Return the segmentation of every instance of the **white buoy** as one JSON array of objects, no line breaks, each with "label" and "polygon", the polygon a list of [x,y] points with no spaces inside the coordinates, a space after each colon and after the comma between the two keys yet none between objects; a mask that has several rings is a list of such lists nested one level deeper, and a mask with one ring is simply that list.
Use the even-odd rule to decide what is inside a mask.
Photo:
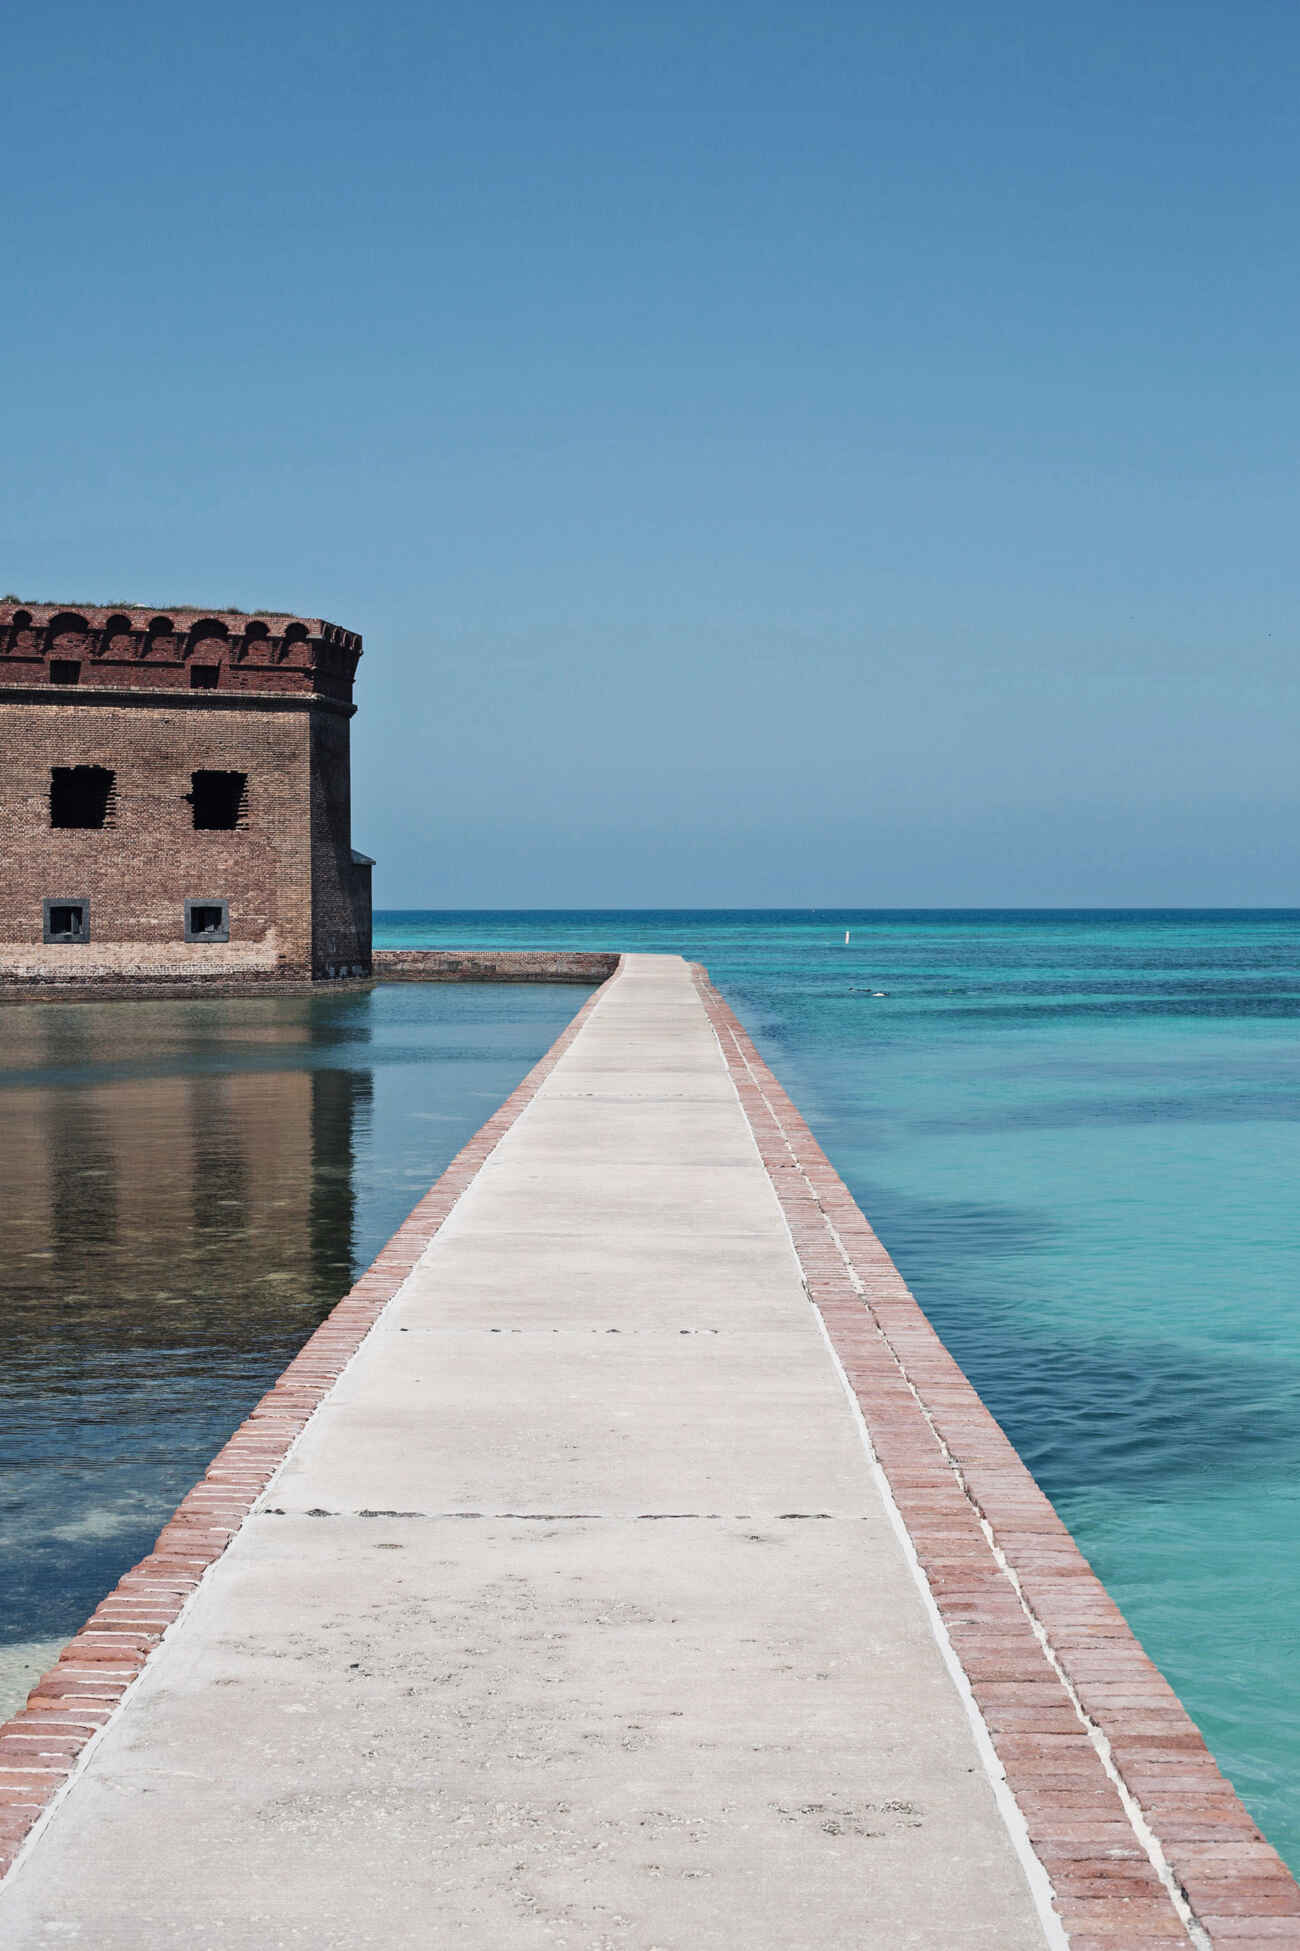
[{"label": "white buoy", "polygon": [[846,929],[844,937],[844,945],[849,945],[850,941],[850,931]]}]

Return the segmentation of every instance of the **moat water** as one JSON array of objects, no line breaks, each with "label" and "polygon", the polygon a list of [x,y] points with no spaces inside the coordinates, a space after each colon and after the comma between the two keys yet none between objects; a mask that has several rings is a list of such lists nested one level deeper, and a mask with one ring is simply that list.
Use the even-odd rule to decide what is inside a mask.
[{"label": "moat water", "polygon": [[0,1214],[0,1718],[20,1704],[32,1681],[120,1575],[149,1549],[161,1525],[233,1429],[459,1149],[553,1041],[587,994],[583,988],[395,985],[360,994],[260,1000],[11,1005],[0,1008],[0,1117],[5,1135]]},{"label": "moat water", "polygon": [[[1300,912],[1236,913],[416,914],[376,918],[380,946],[566,946],[679,951],[706,964],[799,1104],[943,1335],[1048,1492],[1273,1842],[1300,1868],[1300,1227]],[[0,1182],[0,1310],[10,1359],[0,1374],[1,1685],[7,1662],[10,1700],[136,1557],[226,1435],[425,1188],[571,1017],[582,990],[408,985],[357,996],[230,1003],[37,1005],[0,1011],[0,1096],[7,1168]]]}]

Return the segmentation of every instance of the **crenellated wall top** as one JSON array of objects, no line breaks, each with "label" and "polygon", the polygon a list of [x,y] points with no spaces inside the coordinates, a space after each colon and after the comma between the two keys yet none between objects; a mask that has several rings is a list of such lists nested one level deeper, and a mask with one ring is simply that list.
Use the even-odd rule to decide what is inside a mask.
[{"label": "crenellated wall top", "polygon": [[360,635],[325,620],[280,613],[151,608],[147,606],[79,606],[31,603],[0,601],[0,688],[60,686],[75,690],[266,692],[321,696],[348,704],[363,644]]}]

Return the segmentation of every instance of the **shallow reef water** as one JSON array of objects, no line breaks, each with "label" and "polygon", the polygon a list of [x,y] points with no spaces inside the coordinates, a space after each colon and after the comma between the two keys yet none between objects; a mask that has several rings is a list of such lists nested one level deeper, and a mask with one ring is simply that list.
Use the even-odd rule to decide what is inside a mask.
[{"label": "shallow reef water", "polygon": [[383,940],[665,949],[705,963],[815,1131],[949,1346],[1042,1484],[1272,1842],[1300,1869],[1300,1231],[1300,911],[870,912],[386,916]]}]

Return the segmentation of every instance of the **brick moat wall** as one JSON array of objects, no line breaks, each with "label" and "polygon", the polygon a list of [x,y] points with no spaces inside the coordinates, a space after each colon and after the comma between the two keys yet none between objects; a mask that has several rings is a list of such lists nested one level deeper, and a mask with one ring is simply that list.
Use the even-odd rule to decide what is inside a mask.
[{"label": "brick moat wall", "polygon": [[380,981],[513,982],[567,982],[599,984],[613,974],[620,960],[617,953],[553,949],[537,950],[423,949],[419,950],[380,950],[373,953],[373,974]]}]

